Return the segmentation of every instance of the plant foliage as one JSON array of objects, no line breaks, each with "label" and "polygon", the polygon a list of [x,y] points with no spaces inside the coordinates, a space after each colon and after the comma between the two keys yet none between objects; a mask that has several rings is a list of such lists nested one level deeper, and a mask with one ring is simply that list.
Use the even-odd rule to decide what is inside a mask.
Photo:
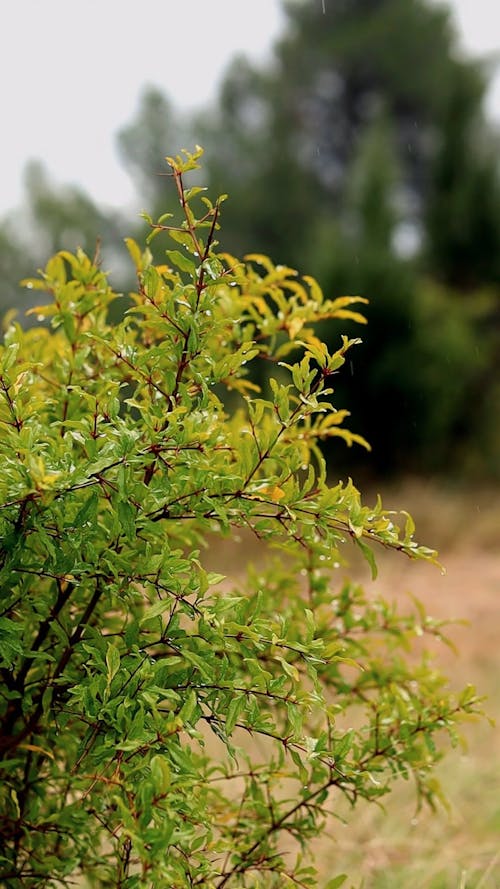
[{"label": "plant foliage", "polygon": [[[344,427],[345,412],[333,408],[331,382],[357,340],[341,337],[333,353],[314,335],[315,322],[361,320],[358,297],[325,298],[316,282],[257,255],[241,261],[216,251],[221,201],[212,204],[201,187],[186,187],[186,174],[197,167],[201,151],[167,160],[180,203],[180,218],[150,219],[151,235],[168,240],[164,265],[153,265],[149,249],[127,240],[139,284],[123,320],[112,324],[108,307],[117,298],[100,267],[82,252],[59,252],[27,287],[49,293],[49,302],[32,310],[43,324],[26,330],[10,322],[0,354],[1,490],[1,822],[0,881],[8,889],[80,885],[126,889],[317,885],[307,848],[343,799],[353,807],[383,798],[398,777],[414,779],[419,797],[433,803],[440,795],[433,773],[443,731],[454,740],[457,721],[479,705],[472,689],[455,696],[435,668],[405,654],[413,636],[442,631],[422,610],[402,616],[393,605],[336,578],[346,540],[359,547],[375,574],[374,546],[390,547],[412,558],[435,561],[436,553],[415,543],[412,519],[403,513],[401,522],[380,503],[366,507],[352,481],[330,484],[318,441],[334,437],[366,445]],[[206,542],[245,534],[278,555],[230,581],[207,570]],[[271,398],[265,400],[248,377],[248,367],[259,360],[277,363]],[[340,873],[329,886],[341,886]]]}]

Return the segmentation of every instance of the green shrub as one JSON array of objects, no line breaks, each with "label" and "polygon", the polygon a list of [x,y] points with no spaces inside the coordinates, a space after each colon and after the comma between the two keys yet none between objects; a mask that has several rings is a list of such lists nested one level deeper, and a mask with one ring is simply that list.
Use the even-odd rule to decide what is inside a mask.
[{"label": "green shrub", "polygon": [[[241,262],[216,252],[220,207],[184,183],[201,152],[168,161],[181,206],[181,218],[151,221],[151,235],[171,239],[164,266],[152,266],[149,252],[128,241],[139,284],[123,320],[112,324],[108,308],[115,298],[103,271],[84,254],[58,253],[29,287],[48,292],[51,302],[33,311],[51,324],[25,330],[12,322],[5,335],[0,364],[1,478],[1,835],[0,880],[6,888],[80,886],[170,888],[316,885],[307,847],[342,799],[355,807],[384,797],[399,776],[414,779],[419,797],[433,803],[440,793],[433,774],[443,732],[453,739],[460,716],[478,710],[473,690],[452,695],[443,676],[406,652],[412,636],[442,631],[421,609],[408,616],[336,578],[345,541],[359,546],[375,574],[374,546],[394,548],[412,558],[435,560],[435,553],[414,543],[412,520],[404,513],[402,525],[380,504],[365,506],[352,482],[329,484],[318,441],[334,436],[357,441],[342,425],[346,413],[332,408],[330,382],[356,340],[341,339],[334,355],[313,335],[315,321],[358,318],[351,298],[325,300],[317,283],[256,255]],[[240,566],[232,583],[206,569],[207,540],[232,539],[242,532],[279,555],[244,577]],[[250,362],[277,361],[288,381],[273,384],[273,400],[264,400],[246,376]],[[233,399],[231,413],[224,404],[227,390]]]}]

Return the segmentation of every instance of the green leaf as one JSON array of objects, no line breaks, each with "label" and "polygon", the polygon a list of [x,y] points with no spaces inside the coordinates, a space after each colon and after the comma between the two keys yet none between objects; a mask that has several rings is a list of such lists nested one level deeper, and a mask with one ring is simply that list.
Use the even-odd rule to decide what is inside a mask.
[{"label": "green leaf", "polygon": [[355,536],[355,541],[369,565],[371,570],[371,576],[372,580],[376,579],[378,574],[378,570],[374,554],[372,549],[369,545],[365,543],[361,536]]},{"label": "green leaf", "polygon": [[182,271],[187,272],[192,278],[196,278],[196,266],[194,262],[178,250],[167,250],[166,254],[171,263],[177,267]]},{"label": "green leaf", "polygon": [[169,599],[164,599],[157,602],[146,610],[145,614],[141,618],[139,622],[142,625],[150,621],[155,619],[171,609],[173,605]]},{"label": "green leaf", "polygon": [[236,694],[230,702],[226,715],[225,728],[228,735],[232,733],[239,716],[245,708],[246,704],[246,696],[243,694]]},{"label": "green leaf", "polygon": [[341,874],[328,881],[323,889],[337,889],[344,884],[348,877],[348,874]]},{"label": "green leaf", "polygon": [[195,712],[198,702],[196,693],[192,688],[188,694],[186,699],[179,713],[179,717],[183,724],[189,723],[193,716]]},{"label": "green leaf", "polygon": [[135,538],[136,530],[135,518],[136,510],[128,501],[119,499],[121,500],[117,500],[117,515],[123,530],[127,539],[131,541]]},{"label": "green leaf", "polygon": [[156,755],[151,758],[150,765],[151,774],[153,781],[156,795],[162,795],[166,793],[169,788],[171,780],[171,772],[169,763],[165,756]]},{"label": "green leaf", "polygon": [[10,369],[14,364],[16,360],[19,350],[20,343],[14,342],[7,347],[4,351],[3,358],[3,369],[6,371]]},{"label": "green leaf", "polygon": [[95,520],[97,514],[98,498],[97,493],[93,491],[78,512],[74,520],[74,526],[77,528],[81,528],[88,522]]},{"label": "green leaf", "polygon": [[120,654],[118,648],[112,644],[108,644],[106,656],[107,676],[108,683],[109,685],[120,668]]},{"label": "green leaf", "polygon": [[127,237],[124,240],[130,255],[138,271],[142,271],[142,256],[141,251],[139,247],[133,238]]},{"label": "green leaf", "polygon": [[206,187],[197,186],[193,186],[185,191],[184,199],[187,201],[191,200],[194,197],[198,195],[207,191]]},{"label": "green leaf", "polygon": [[170,238],[184,247],[191,253],[193,254],[197,251],[193,241],[193,236],[189,232],[185,232],[172,229],[169,232]]},{"label": "green leaf", "polygon": [[22,627],[17,623],[5,617],[0,617],[0,660],[5,666],[10,667],[17,655],[22,654],[23,650]]}]

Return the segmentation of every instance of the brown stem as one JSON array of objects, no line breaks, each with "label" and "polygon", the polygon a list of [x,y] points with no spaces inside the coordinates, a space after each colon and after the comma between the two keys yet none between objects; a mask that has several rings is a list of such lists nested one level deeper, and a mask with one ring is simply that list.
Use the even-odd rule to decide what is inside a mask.
[{"label": "brown stem", "polygon": [[[52,676],[48,678],[39,694],[35,709],[24,728],[15,735],[7,734],[0,738],[0,750],[4,755],[18,746],[35,731],[38,722],[43,712],[43,697],[46,690],[61,675],[74,653],[75,647],[79,642],[105,588],[98,584],[65,649],[56,667]],[[14,717],[14,723],[20,714],[16,710]]]}]

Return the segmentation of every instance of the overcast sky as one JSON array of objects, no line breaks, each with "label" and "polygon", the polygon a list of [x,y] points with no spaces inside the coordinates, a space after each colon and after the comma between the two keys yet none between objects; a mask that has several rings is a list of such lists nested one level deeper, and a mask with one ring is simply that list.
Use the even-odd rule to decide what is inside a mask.
[{"label": "overcast sky", "polygon": [[[101,204],[124,205],[133,196],[130,180],[119,164],[115,143],[116,132],[134,116],[142,88],[147,84],[160,87],[179,110],[202,107],[212,100],[225,67],[235,54],[242,51],[254,59],[265,61],[282,25],[281,0],[108,0],[10,0],[2,9],[2,45],[0,55],[0,105],[2,125],[0,179],[0,215],[21,200],[23,167],[30,158],[42,159],[56,183],[78,182]],[[500,49],[500,0],[450,0],[465,51],[477,54]],[[488,103],[490,114],[500,122],[500,78],[496,78]],[[330,0],[308,0],[321,6]]]}]

